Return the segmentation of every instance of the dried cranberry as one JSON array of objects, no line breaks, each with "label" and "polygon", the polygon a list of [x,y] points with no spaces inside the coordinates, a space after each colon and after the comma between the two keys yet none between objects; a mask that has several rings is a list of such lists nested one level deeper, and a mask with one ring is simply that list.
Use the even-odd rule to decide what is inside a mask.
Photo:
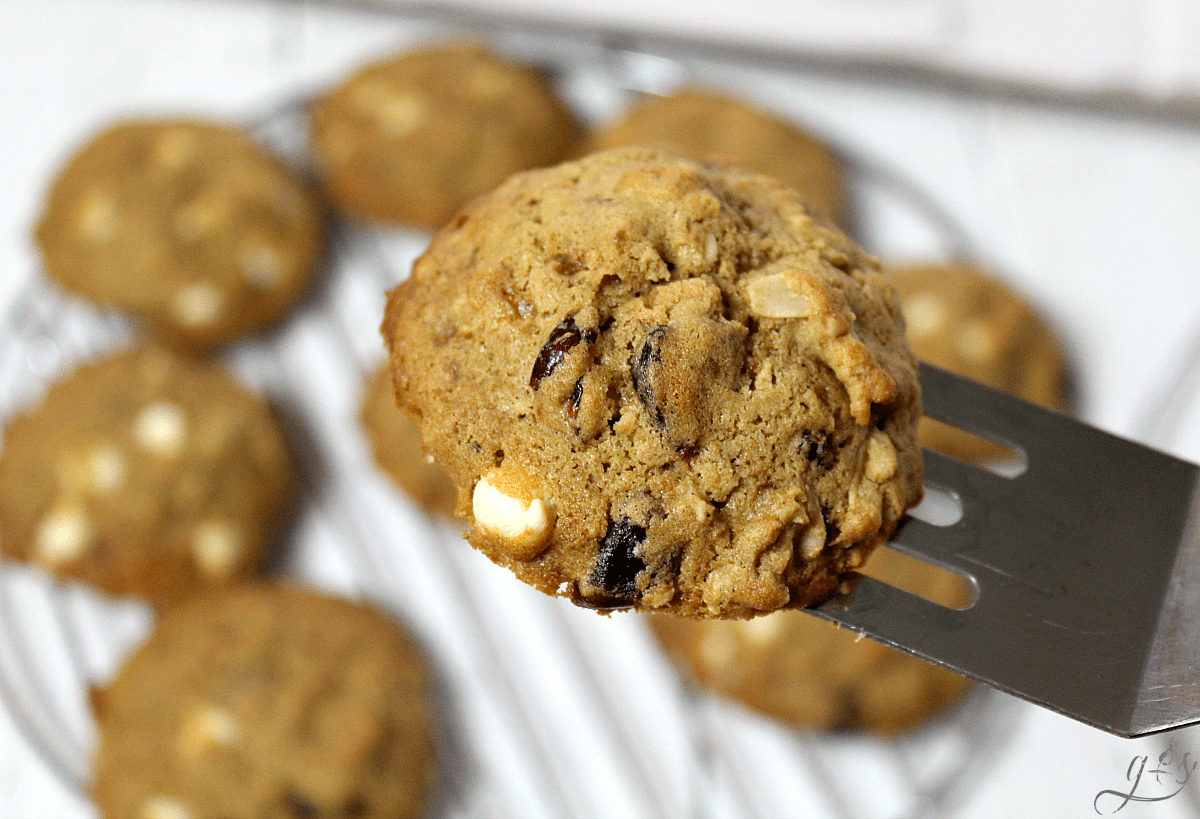
[{"label": "dried cranberry", "polygon": [[651,329],[631,367],[632,382],[638,398],[657,426],[661,429],[666,429],[666,418],[664,409],[656,398],[654,392],[654,369],[661,361],[662,346],[668,331],[668,326],[660,325]]},{"label": "dried cranberry", "polygon": [[539,353],[532,370],[529,383],[532,389],[537,390],[543,379],[553,374],[565,359],[568,352],[582,341],[590,343],[597,337],[596,330],[591,328],[581,329],[577,327],[572,313],[563,319],[551,332],[548,339]]},{"label": "dried cranberry", "polygon": [[586,602],[592,606],[602,608],[617,608],[632,605],[638,598],[636,580],[639,573],[645,568],[645,563],[636,555],[636,550],[646,539],[646,529],[633,523],[626,516],[610,522],[605,535],[601,541],[599,555],[588,579],[589,584],[600,592],[589,596]]}]

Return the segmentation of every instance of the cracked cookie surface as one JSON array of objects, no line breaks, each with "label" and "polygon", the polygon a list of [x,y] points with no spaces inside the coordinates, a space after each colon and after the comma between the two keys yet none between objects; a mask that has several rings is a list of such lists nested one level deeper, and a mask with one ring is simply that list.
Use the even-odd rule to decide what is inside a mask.
[{"label": "cracked cookie surface", "polygon": [[80,366],[57,381],[38,404],[12,419],[5,429],[0,458],[0,549],[51,572],[88,582],[112,594],[141,596],[159,604],[174,601],[207,586],[229,584],[258,572],[295,502],[295,468],[279,421],[266,403],[218,366],[183,358],[160,347],[129,349]]},{"label": "cracked cookie surface", "polygon": [[102,815],[111,819],[207,819],[215,817],[390,819],[421,816],[434,774],[434,750],[430,727],[428,671],[415,645],[396,623],[368,606],[296,588],[253,584],[201,596],[168,613],[109,685],[92,693],[99,733],[93,791]]},{"label": "cracked cookie surface", "polygon": [[915,438],[920,388],[894,293],[875,262],[839,231],[810,216],[795,191],[756,173],[689,160],[659,149],[618,148],[553,168],[520,174],[465,209],[436,236],[409,279],[390,293],[384,326],[400,404],[420,418],[427,447],[457,484],[459,513],[470,517],[470,543],[540,590],[598,609],[641,608],[692,616],[744,617],[827,599],[921,496],[921,466]]},{"label": "cracked cookie surface", "polygon": [[93,137],[71,157],[50,187],[35,236],[48,273],[66,288],[95,301],[130,311],[166,342],[185,348],[206,348],[266,328],[280,320],[307,290],[324,247],[322,218],[314,193],[294,172],[257,145],[241,128],[189,119],[120,121]]}]

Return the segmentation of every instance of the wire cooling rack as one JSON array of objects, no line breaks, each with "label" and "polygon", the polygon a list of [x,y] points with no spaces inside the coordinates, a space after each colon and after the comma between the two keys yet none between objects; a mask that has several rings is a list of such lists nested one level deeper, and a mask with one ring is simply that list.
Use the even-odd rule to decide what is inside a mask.
[{"label": "wire cooling rack", "polygon": [[[535,593],[465,545],[455,525],[426,515],[400,494],[374,466],[356,420],[362,388],[384,352],[378,335],[385,290],[403,278],[429,238],[424,233],[375,230],[340,221],[331,226],[331,262],[315,293],[278,332],[234,346],[227,355],[229,366],[278,405],[290,420],[303,468],[304,507],[281,571],[326,590],[372,601],[394,613],[422,641],[438,681],[442,783],[433,815],[503,817],[763,817],[767,816],[904,817],[944,815],[977,781],[1018,718],[1013,700],[983,687],[927,726],[897,739],[796,732],[697,688],[672,670],[637,614],[599,615]],[[153,624],[150,611],[138,604],[110,599],[11,562],[0,562],[0,697],[39,754],[67,787],[86,795],[94,728],[87,701],[90,687],[105,682]],[[35,275],[0,326],[0,418],[35,400],[57,373],[132,339],[135,333],[119,316],[89,307]],[[972,257],[965,235],[915,186],[868,161],[844,155],[860,214],[859,237],[878,237],[894,224],[921,225],[943,254]],[[661,90],[688,78],[687,65],[604,48],[586,59],[573,47],[548,60],[544,48],[534,56],[554,72],[575,101],[597,116],[615,95]],[[304,99],[271,108],[251,123],[260,139],[300,164],[305,163]]]}]

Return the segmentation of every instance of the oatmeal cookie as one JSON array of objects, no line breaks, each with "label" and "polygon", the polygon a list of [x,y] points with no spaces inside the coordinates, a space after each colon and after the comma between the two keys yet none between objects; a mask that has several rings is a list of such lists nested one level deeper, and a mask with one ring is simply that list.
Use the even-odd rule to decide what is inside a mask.
[{"label": "oatmeal cookie", "polygon": [[318,165],[337,205],[365,219],[431,229],[439,227],[467,200],[494,187],[515,171],[558,162],[576,147],[580,127],[540,71],[499,57],[480,46],[455,44],[421,49],[368,65],[315,103],[310,122]]},{"label": "oatmeal cookie", "polygon": [[590,141],[593,151],[624,145],[661,145],[697,159],[713,158],[734,161],[779,180],[799,191],[812,208],[839,224],[845,224],[848,216],[847,193],[841,169],[835,154],[827,145],[795,125],[739,99],[712,91],[694,88],[648,98],[628,111],[623,117],[594,134]]},{"label": "oatmeal cookie", "polygon": [[128,310],[164,341],[191,349],[207,348],[277,323],[307,290],[324,247],[322,218],[316,197],[298,175],[263,150],[240,128],[188,119],[122,121],[97,134],[72,157],[51,185],[35,235],[48,274],[69,290],[100,303]]},{"label": "oatmeal cookie", "polygon": [[[1065,348],[1051,326],[1021,294],[992,274],[967,264],[927,264],[890,267],[886,268],[901,296],[902,310],[906,318],[908,338],[918,358],[942,368],[1014,394],[1026,400],[1060,411],[1068,409]],[[933,419],[923,418],[919,429],[922,445],[976,463],[1004,459],[1007,449]]]},{"label": "oatmeal cookie", "polygon": [[436,236],[408,279],[390,293],[384,324],[399,400],[420,418],[425,445],[455,481],[472,544],[540,590],[595,608],[643,608],[694,616],[744,617],[824,600],[891,530],[921,494],[921,467],[916,439],[920,387],[894,292],[875,262],[838,230],[812,218],[793,189],[753,172],[692,161],[659,149],[619,148],[550,169],[525,172],[470,205]]},{"label": "oatmeal cookie", "polygon": [[99,734],[93,790],[101,814],[112,819],[204,819],[211,817],[386,819],[421,816],[434,773],[426,667],[415,646],[395,623],[370,607],[299,589],[253,584],[200,596],[168,613],[109,685],[92,693]]},{"label": "oatmeal cookie", "polygon": [[230,583],[258,572],[295,502],[295,470],[280,423],[268,406],[218,366],[179,357],[160,347],[129,349],[79,367],[56,382],[38,405],[12,419],[5,430],[0,457],[0,546],[6,554],[67,577],[83,580],[114,594],[140,596],[158,603],[170,602],[208,585]]},{"label": "oatmeal cookie", "polygon": [[[758,711],[799,728],[820,730],[859,729],[886,735],[912,729],[959,700],[971,685],[966,678],[850,632],[804,612],[784,611],[747,621],[692,620],[656,615],[648,618],[653,632],[672,659],[693,679]],[[888,549],[880,549],[869,558],[866,568],[872,575],[949,606],[965,604],[961,590],[947,575],[913,570],[913,560]]]},{"label": "oatmeal cookie", "polygon": [[427,510],[453,517],[456,504],[456,490],[446,471],[424,455],[418,424],[403,413],[396,404],[390,369],[386,364],[378,369],[368,382],[362,400],[359,417],[377,464],[407,495]]}]

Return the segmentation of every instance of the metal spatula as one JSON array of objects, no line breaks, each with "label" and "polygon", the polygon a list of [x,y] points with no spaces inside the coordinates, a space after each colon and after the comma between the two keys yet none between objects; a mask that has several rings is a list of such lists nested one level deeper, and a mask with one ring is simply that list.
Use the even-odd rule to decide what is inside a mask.
[{"label": "metal spatula", "polygon": [[973,606],[963,610],[949,609],[864,576],[849,594],[814,609],[815,613],[888,644],[1107,731],[1134,737],[1200,721],[1200,468],[930,366],[921,367],[926,414],[1013,448],[1024,455],[1027,467],[1017,477],[1005,477],[932,451],[925,451],[925,483],[959,500],[962,517],[947,527],[907,518],[891,542],[893,548],[972,578],[979,596]]}]

